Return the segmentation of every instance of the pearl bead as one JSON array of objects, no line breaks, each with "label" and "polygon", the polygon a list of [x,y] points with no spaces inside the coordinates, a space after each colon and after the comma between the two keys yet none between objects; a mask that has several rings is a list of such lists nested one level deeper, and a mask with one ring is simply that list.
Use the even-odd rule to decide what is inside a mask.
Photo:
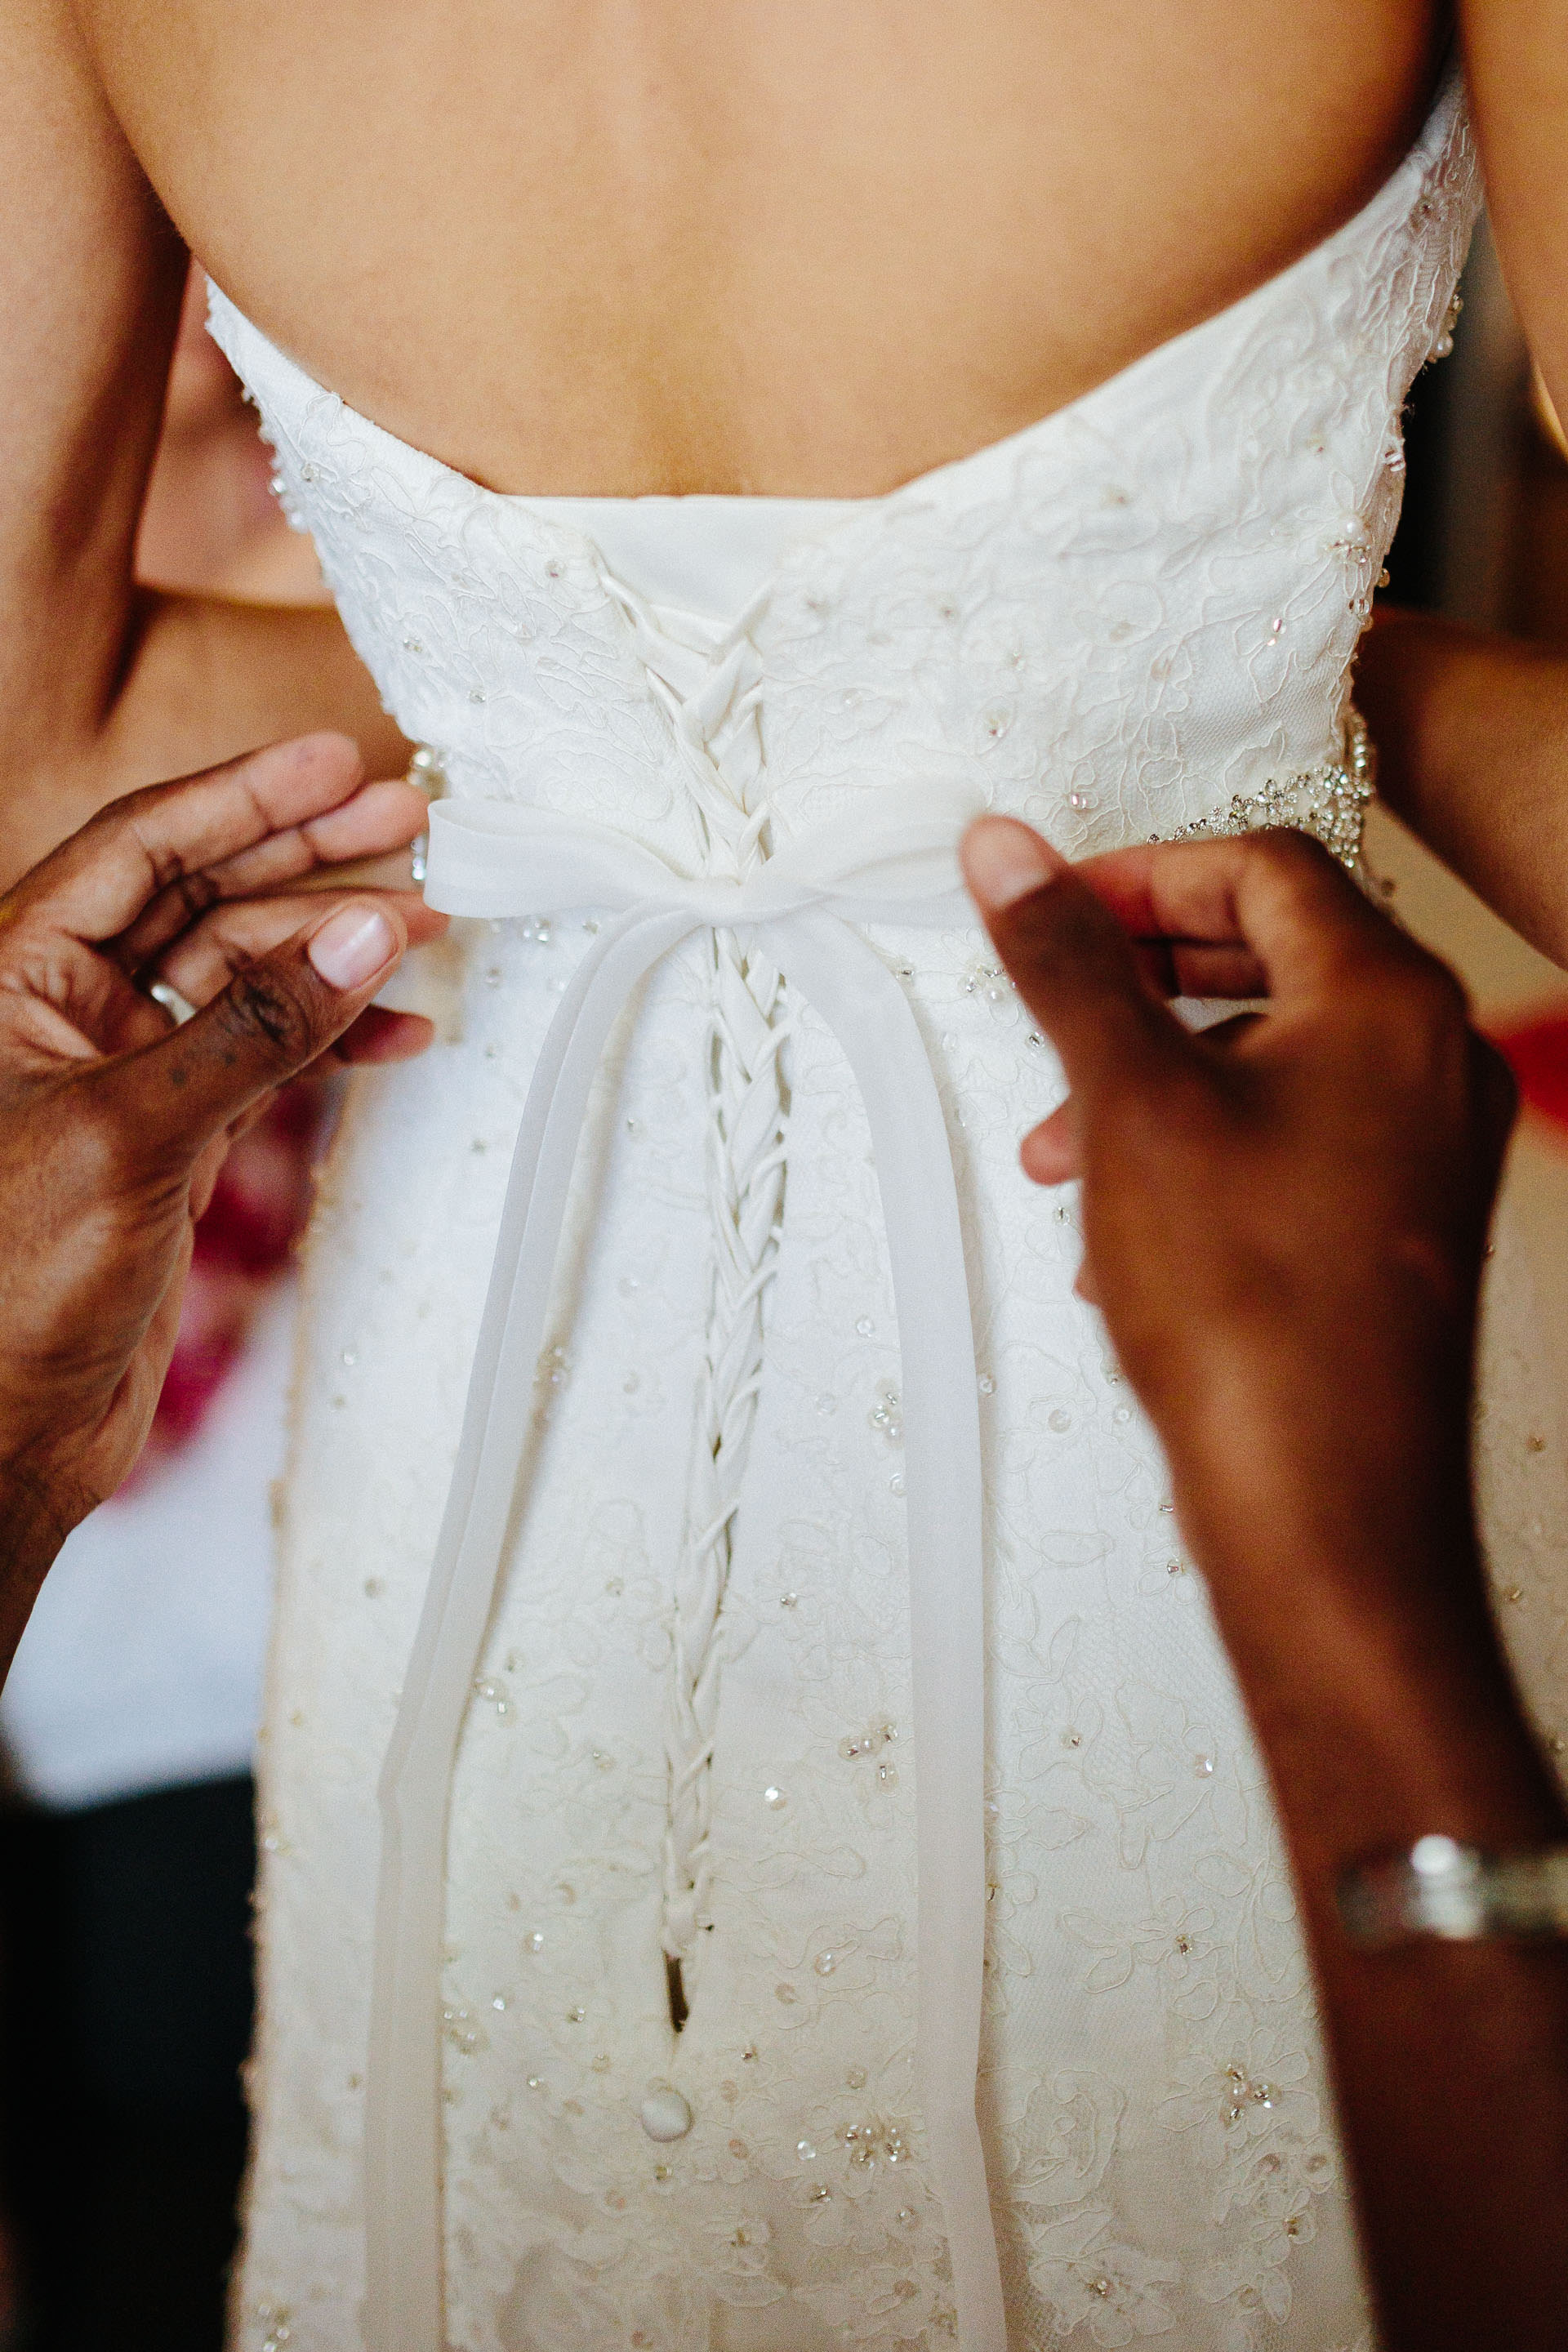
[{"label": "pearl bead", "polygon": [[693,2121],[692,2110],[684,2096],[671,2087],[666,2086],[651,2092],[640,2106],[640,2119],[643,2130],[650,2139],[659,2143],[667,2143],[684,2137],[691,2128]]}]

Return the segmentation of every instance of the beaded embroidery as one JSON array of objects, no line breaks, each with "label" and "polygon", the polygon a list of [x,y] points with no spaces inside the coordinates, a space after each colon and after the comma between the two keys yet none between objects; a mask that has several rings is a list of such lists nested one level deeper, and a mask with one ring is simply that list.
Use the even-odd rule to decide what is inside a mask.
[{"label": "beaded embroidery", "polygon": [[[449,1831],[442,2039],[447,2338],[475,2347],[703,2352],[716,2340],[933,2352],[953,2344],[952,2267],[908,2058],[916,2038],[917,1828],[934,1793],[910,1768],[906,1540],[893,1394],[907,1392],[868,1137],[842,1060],[805,1008],[789,1035],[789,1238],[770,1277],[763,1379],[725,1598],[708,1843],[715,1897],[679,2041],[660,1979],[675,1574],[711,1283],[710,972],[695,950],[661,968],[595,1117],[560,1328],[572,1377],[539,1384],[538,1465],[460,1748]],[[1073,1299],[1078,1219],[1016,1179],[1017,1098],[1055,1087],[1050,1058],[963,926],[915,971],[904,935],[890,936],[949,1108],[973,1256],[992,1524],[984,2123],[1013,2331],[1019,2343],[1179,2341],[1186,2352],[1370,2343],[1300,1954],[1260,1773],[1190,1571],[1177,1574],[1159,1459]],[[769,807],[790,839],[914,778],[966,778],[1077,858],[1194,824],[1196,837],[1301,821],[1343,856],[1365,801],[1335,721],[1403,486],[1398,409],[1443,328],[1478,190],[1457,90],[1368,212],[1253,295],[1010,441],[808,528],[783,551],[755,627]],[[543,1038],[594,928],[535,919],[461,930],[439,961],[443,1050],[353,1089],[312,1243],[267,1748],[258,2125],[242,2289],[247,2352],[309,2309],[311,2352],[363,2352],[363,2114],[372,1790],[422,1600],[488,1277],[506,1152]],[[216,297],[214,323],[252,382],[353,636],[409,739],[437,745],[456,792],[609,827],[687,872],[704,865],[685,751],[585,535],[421,457],[302,376]],[[1559,1622],[1523,1534],[1558,1517],[1550,1451],[1500,1481],[1506,1570],[1534,1605],[1506,1611],[1544,1657]],[[705,739],[752,679],[686,651]],[[641,2108],[672,2091],[691,2109],[690,2131],[650,2143]]]},{"label": "beaded embroidery", "polygon": [[1279,779],[1269,779],[1256,793],[1235,795],[1226,807],[1164,835],[1150,835],[1150,844],[1203,838],[1233,837],[1251,831],[1281,826],[1302,830],[1323,844],[1350,874],[1359,871],[1366,812],[1375,789],[1375,751],[1361,714],[1352,705],[1347,713],[1342,760]]}]

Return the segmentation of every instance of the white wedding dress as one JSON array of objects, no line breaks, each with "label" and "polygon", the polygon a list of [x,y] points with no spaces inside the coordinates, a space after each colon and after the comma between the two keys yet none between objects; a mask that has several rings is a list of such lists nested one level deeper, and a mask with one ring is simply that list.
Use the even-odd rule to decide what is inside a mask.
[{"label": "white wedding dress", "polygon": [[[1370,2336],[1307,1975],[1270,1800],[1196,1575],[1183,1557],[1157,1448],[1074,1281],[1074,1203],[1022,1180],[1017,1139],[1060,1095],[1058,1070],[947,885],[962,817],[981,803],[1030,819],[1069,853],[1286,810],[1352,845],[1361,786],[1345,759],[1350,667],[1400,504],[1402,401],[1441,339],[1478,196],[1461,95],[1450,81],[1414,152],[1355,219],[1268,285],[1028,431],[873,500],[551,500],[491,494],[392,437],[311,382],[214,290],[212,329],[251,389],[356,646],[449,791],[432,832],[432,892],[479,914],[455,927],[444,1036],[423,1061],[360,1080],[324,1183],[312,1241],[265,1748],[257,2140],[236,2327],[244,2352],[816,2352],[835,2345],[1001,2351],[1000,2276],[1011,2343],[1331,2352]],[[470,1442],[419,1643],[514,1144],[540,1060],[525,1162],[557,1061],[587,1105],[559,1255],[531,1229],[481,1348],[475,1413],[494,1395],[487,1472]],[[1562,1619],[1542,1532],[1556,1456],[1493,1406],[1502,1570],[1542,1636]],[[535,1190],[576,1129],[560,1104]],[[375,1788],[396,1729],[384,1856]],[[980,2139],[965,2121],[978,2034]],[[669,1956],[690,2015],[672,2028]]]}]

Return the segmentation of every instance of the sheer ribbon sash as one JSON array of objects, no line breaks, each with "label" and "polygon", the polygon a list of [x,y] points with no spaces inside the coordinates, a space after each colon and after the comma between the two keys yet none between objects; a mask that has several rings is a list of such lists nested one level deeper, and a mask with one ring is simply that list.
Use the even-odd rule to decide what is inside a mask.
[{"label": "sheer ribbon sash", "polygon": [[943,1114],[929,1057],[903,989],[857,925],[973,926],[954,860],[956,839],[983,803],[970,788],[926,782],[889,794],[888,813],[852,814],[796,836],[743,882],[681,877],[651,851],[613,829],[511,803],[449,801],[431,808],[426,899],[447,913],[498,918],[590,906],[610,912],[561,1001],[542,1051],[521,1123],[442,1531],[380,1781],[382,1846],[374,1951],[366,2105],[366,2342],[372,2352],[443,2352],[441,2000],[448,1800],[456,1753],[506,1549],[563,1218],[591,1089],[609,1034],[645,976],[684,939],[710,926],[766,938],[767,952],[838,1040],[863,1099],[879,1176],[901,1349],[919,1874],[917,2085],[929,2137],[930,2173],[945,2207],[962,2352],[1005,2352],[1005,2320],[975,2105],[985,1928],[984,1566],[978,1402],[961,1220]]}]

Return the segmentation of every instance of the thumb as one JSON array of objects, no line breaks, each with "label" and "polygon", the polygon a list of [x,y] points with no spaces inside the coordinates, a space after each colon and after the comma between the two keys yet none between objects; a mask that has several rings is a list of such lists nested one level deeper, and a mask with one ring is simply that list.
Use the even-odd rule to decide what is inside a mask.
[{"label": "thumb", "polygon": [[226,989],[167,1038],[104,1067],[101,1082],[145,1156],[191,1160],[261,1095],[284,1083],[324,1052],[353,1021],[396,966],[406,944],[406,930],[396,909],[366,898],[342,902],[236,976]]},{"label": "thumb", "polygon": [[1056,1047],[1075,1096],[1087,1102],[1106,1082],[1122,1083],[1170,1065],[1182,1052],[1184,1033],[1143,986],[1128,937],[1108,909],[1060,855],[1025,824],[1010,818],[986,816],[970,826],[959,852],[966,881],[999,954],[1026,1006]]}]

